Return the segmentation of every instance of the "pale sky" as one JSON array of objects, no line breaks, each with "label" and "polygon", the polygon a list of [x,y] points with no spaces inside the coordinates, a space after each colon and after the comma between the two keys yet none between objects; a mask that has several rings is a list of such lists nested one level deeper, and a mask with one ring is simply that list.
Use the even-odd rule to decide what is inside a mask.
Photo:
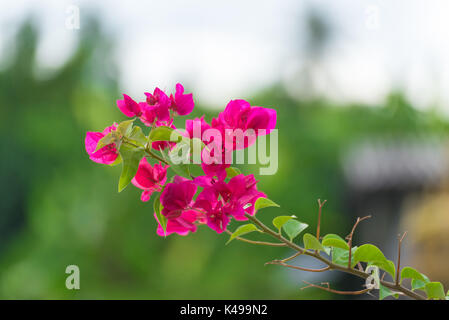
[{"label": "pale sky", "polygon": [[170,90],[176,82],[184,82],[195,91],[196,98],[213,107],[223,107],[230,99],[243,98],[276,81],[282,81],[291,87],[292,80],[305,62],[300,50],[304,35],[303,20],[306,9],[312,6],[321,11],[333,26],[335,37],[329,45],[321,67],[323,75],[318,78],[318,88],[325,95],[338,102],[358,102],[373,104],[380,103],[393,87],[403,88],[416,107],[425,108],[438,102],[449,115],[449,26],[449,1],[395,0],[360,1],[340,0],[325,1],[273,0],[241,0],[213,1],[209,0],[119,1],[46,1],[2,0],[0,15],[0,48],[3,49],[8,38],[13,34],[18,22],[34,11],[42,24],[42,39],[38,53],[38,63],[43,68],[57,67],[66,60],[75,44],[78,31],[66,29],[67,9],[71,4],[80,8],[80,27],[83,28],[83,14],[93,11],[99,15],[107,32],[115,38],[117,51],[114,55],[120,71],[119,83],[122,91],[143,99],[142,93],[156,86]]}]

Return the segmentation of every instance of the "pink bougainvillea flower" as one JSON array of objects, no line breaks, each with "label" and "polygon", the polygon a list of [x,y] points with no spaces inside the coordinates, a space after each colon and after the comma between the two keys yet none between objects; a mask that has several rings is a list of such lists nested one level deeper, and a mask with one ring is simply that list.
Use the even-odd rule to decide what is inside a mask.
[{"label": "pink bougainvillea flower", "polygon": [[240,129],[244,130],[251,129],[255,130],[264,129],[266,130],[266,134],[269,134],[271,130],[275,128],[276,124],[276,110],[262,107],[251,107],[247,101],[243,100],[231,100],[226,107],[224,111],[220,113],[218,118],[225,128]]},{"label": "pink bougainvillea flower", "polygon": [[197,185],[204,188],[204,190],[213,190],[215,195],[220,195],[223,200],[223,211],[228,215],[232,215],[237,220],[247,220],[245,213],[252,215],[254,214],[254,205],[257,199],[261,197],[267,197],[264,193],[257,190],[256,181],[253,175],[246,175],[240,174],[230,179],[228,183],[224,181],[218,181],[205,176],[200,176],[195,178],[194,181]]},{"label": "pink bougainvillea flower", "polygon": [[176,144],[175,142],[163,141],[155,141],[157,142],[152,142],[152,148],[156,150],[164,150],[168,148],[169,149],[173,148]]},{"label": "pink bougainvillea flower", "polygon": [[[212,127],[219,129],[222,133],[224,138],[224,143],[225,148],[238,149],[242,149],[251,145],[255,142],[258,135],[263,135],[268,134],[276,127],[276,110],[262,107],[251,107],[247,101],[243,100],[231,100],[226,107],[224,111],[219,114],[218,119],[212,119]],[[235,130],[240,129],[246,135],[239,139],[235,137]]]},{"label": "pink bougainvillea flower", "polygon": [[212,178],[207,176],[198,176],[194,178],[193,181],[197,186],[204,188],[212,188],[216,181]]},{"label": "pink bougainvillea flower", "polygon": [[224,211],[233,216],[237,220],[247,220],[245,213],[252,215],[254,214],[254,205],[257,199],[261,197],[267,197],[264,193],[257,190],[257,182],[254,177],[254,175],[246,175],[240,174],[230,179],[227,184],[222,183],[218,183],[216,187],[226,203]]},{"label": "pink bougainvillea flower", "polygon": [[176,91],[174,96],[174,98],[172,94],[170,97],[171,101],[171,108],[179,115],[186,115],[191,113],[194,108],[193,94],[184,94],[184,88],[180,83],[176,84]]},{"label": "pink bougainvillea flower", "polygon": [[222,206],[220,202],[218,202],[216,206],[212,208],[210,212],[208,212],[207,217],[207,225],[218,233],[222,233],[227,227],[230,221],[230,217],[225,213]]},{"label": "pink bougainvillea flower", "polygon": [[268,134],[273,130],[276,126],[277,115],[276,110],[268,108],[260,107],[252,107],[248,115],[246,125],[246,129],[252,129],[256,131],[257,135]]},{"label": "pink bougainvillea flower", "polygon": [[246,130],[246,123],[248,114],[251,109],[249,102],[241,99],[231,100],[227,105],[224,111],[220,112],[218,118],[220,122],[225,128],[239,129]]},{"label": "pink bougainvillea flower", "polygon": [[238,220],[247,220],[246,213],[254,215],[254,205],[257,199],[266,195],[262,192],[258,191],[256,186],[257,182],[252,174],[247,176],[240,174],[230,179],[228,183],[224,181],[218,181],[212,178],[205,176],[196,177],[193,182],[204,189],[198,196],[194,204],[194,208],[205,214],[207,225],[214,230],[219,233],[223,232],[226,228],[230,220],[231,216]]},{"label": "pink bougainvillea flower", "polygon": [[230,218],[223,209],[223,205],[221,201],[217,199],[217,195],[212,188],[205,188],[198,196],[195,202],[194,207],[198,210],[200,210],[204,212],[206,216],[206,222],[209,227],[214,230],[218,233],[222,233],[226,229],[228,224],[229,224]]},{"label": "pink bougainvillea flower", "polygon": [[205,131],[210,129],[211,125],[207,123],[204,119],[204,114],[201,118],[189,119],[185,121],[185,128],[186,136],[190,138],[196,138],[201,140],[206,144],[210,143],[208,142],[210,141],[204,141],[203,139],[203,135]]},{"label": "pink bougainvillea flower", "polygon": [[167,222],[165,233],[157,218],[156,214],[154,214],[156,221],[158,222],[157,233],[160,236],[164,236],[169,235],[173,233],[176,233],[183,236],[187,235],[189,232],[196,232],[197,228],[195,224],[198,218],[198,213],[192,210],[188,210],[183,212],[179,217],[172,219],[168,219]]},{"label": "pink bougainvillea flower", "polygon": [[168,166],[163,166],[159,163],[157,163],[153,166],[149,163],[145,157],[140,161],[136,176],[132,179],[132,183],[137,187],[143,190],[141,197],[141,200],[145,202],[149,200],[152,193],[155,192],[161,191],[162,187],[165,183],[167,178],[166,175]]},{"label": "pink bougainvillea flower", "polygon": [[227,176],[226,169],[230,167],[231,163],[226,163],[227,156],[225,155],[228,153],[232,151],[224,151],[216,155],[214,153],[214,149],[209,152],[204,148],[201,157],[202,162],[201,166],[206,176],[211,177],[216,177],[220,180],[224,180]]},{"label": "pink bougainvillea flower", "polygon": [[85,139],[85,149],[88,154],[90,159],[95,162],[108,165],[114,163],[118,156],[118,152],[114,143],[109,144],[100,149],[96,151],[97,146],[100,139],[101,139],[109,133],[116,130],[116,124],[113,125],[106,128],[101,132],[87,132]]},{"label": "pink bougainvillea flower", "polygon": [[214,163],[210,164],[203,162],[201,166],[205,174],[210,177],[217,177],[219,181],[220,180],[224,180],[225,179],[227,174],[226,172],[226,168],[230,167],[230,164],[218,164]]},{"label": "pink bougainvillea flower", "polygon": [[156,120],[157,118],[156,112],[155,110],[155,106],[151,106],[149,105],[145,102],[140,102],[139,105],[141,109],[141,113],[140,120],[147,126],[152,126]]},{"label": "pink bougainvillea flower", "polygon": [[171,100],[163,91],[158,88],[156,88],[152,94],[147,92],[143,93],[147,96],[146,101],[148,105],[152,107],[155,115],[158,121],[170,121],[170,113],[169,109],[171,105]]},{"label": "pink bougainvillea flower", "polygon": [[129,117],[140,117],[141,113],[141,106],[130,97],[128,95],[124,94],[123,95],[124,99],[122,100],[117,100],[117,104],[118,108],[122,111],[122,113]]},{"label": "pink bougainvillea flower", "polygon": [[161,195],[160,200],[164,208],[163,207],[162,213],[167,219],[171,219],[179,217],[185,210],[189,210],[192,204],[192,200],[197,190],[197,186],[192,181],[176,175],[172,183],[168,183],[165,188]]},{"label": "pink bougainvillea flower", "polygon": [[[226,173],[225,169],[229,167],[231,163],[226,163],[227,158],[228,159],[232,160],[232,150],[225,150],[223,147],[223,136],[220,129],[214,128],[204,120],[204,115],[200,118],[196,118],[192,120],[186,120],[185,125],[185,137],[201,139],[204,145],[208,147],[203,149],[201,155],[201,162],[202,168],[206,175],[212,177],[217,176],[221,181],[226,177]],[[214,139],[220,139],[217,141]]]}]

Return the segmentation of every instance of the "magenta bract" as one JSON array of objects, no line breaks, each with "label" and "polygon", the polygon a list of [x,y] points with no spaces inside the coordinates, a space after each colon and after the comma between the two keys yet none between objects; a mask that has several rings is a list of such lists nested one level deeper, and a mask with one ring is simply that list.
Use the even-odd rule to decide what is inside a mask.
[{"label": "magenta bract", "polygon": [[167,177],[167,171],[168,165],[163,167],[160,163],[153,166],[149,163],[145,157],[140,161],[136,176],[132,179],[132,183],[137,187],[143,190],[141,197],[141,201],[148,201],[152,193],[161,191],[164,184],[165,184]]},{"label": "magenta bract", "polygon": [[104,129],[102,132],[87,132],[85,139],[85,148],[91,160],[98,163],[110,165],[116,160],[118,156],[118,152],[114,143],[110,144],[96,151],[97,146],[100,139],[101,139],[109,133],[116,130],[116,126],[114,125]]}]

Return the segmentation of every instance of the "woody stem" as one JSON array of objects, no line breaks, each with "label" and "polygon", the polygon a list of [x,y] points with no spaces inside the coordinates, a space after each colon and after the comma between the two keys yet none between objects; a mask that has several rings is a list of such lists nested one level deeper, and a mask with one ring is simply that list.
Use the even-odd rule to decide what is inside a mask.
[{"label": "woody stem", "polygon": [[[320,255],[319,252],[311,251],[305,249],[290,241],[284,237],[280,234],[274,231],[268,227],[262,222],[254,216],[248,214],[244,214],[249,220],[262,229],[263,232],[275,238],[283,243],[288,247],[302,254],[308,255],[313,257],[327,265],[329,268],[329,270],[337,270],[346,273],[351,274],[360,278],[364,279],[368,278],[371,274],[355,269],[349,268],[336,264]],[[391,282],[380,280],[381,284],[386,287],[393,290],[398,291],[411,298],[418,300],[424,300],[426,298],[401,285]]]}]

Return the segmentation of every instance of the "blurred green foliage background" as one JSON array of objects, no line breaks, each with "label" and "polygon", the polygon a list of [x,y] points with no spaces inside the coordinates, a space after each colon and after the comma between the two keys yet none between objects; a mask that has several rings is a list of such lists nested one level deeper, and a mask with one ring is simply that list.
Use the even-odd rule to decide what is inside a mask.
[{"label": "blurred green foliage background", "polygon": [[[113,46],[94,19],[80,31],[80,41],[71,59],[48,79],[36,77],[33,64],[39,34],[32,21],[25,21],[14,40],[15,53],[4,65],[0,72],[0,129],[2,140],[0,147],[0,298],[39,299],[100,299],[104,298],[149,299],[307,299],[336,298],[329,294],[313,289],[301,291],[301,280],[310,276],[301,272],[289,272],[278,266],[264,266],[264,262],[289,255],[289,249],[258,247],[235,241],[225,247],[227,235],[218,235],[208,228],[200,228],[198,232],[185,237],[175,235],[165,238],[157,237],[151,202],[141,203],[138,189],[129,187],[119,195],[116,190],[120,167],[101,166],[90,161],[84,149],[84,137],[86,130],[97,131],[124,117],[114,105],[121,93],[116,82],[118,75],[113,64],[108,58]],[[340,162],[341,152],[352,143],[365,137],[382,137],[429,133],[446,136],[449,124],[434,111],[419,112],[412,108],[400,92],[392,92],[385,100],[385,105],[374,108],[358,105],[335,106],[324,97],[306,100],[290,98],[281,84],[275,84],[248,98],[251,104],[277,108],[278,115],[279,141],[279,170],[276,175],[260,177],[260,188],[281,206],[280,210],[265,209],[259,217],[268,224],[275,214],[294,214],[310,225],[311,231],[316,228],[317,198],[327,199],[322,232],[348,234],[354,215],[346,210],[347,187],[344,180]],[[81,290],[66,290],[64,269],[71,264],[79,265],[81,272]],[[208,121],[215,114],[198,101],[194,116],[205,114]],[[342,285],[345,278],[332,275],[333,286]],[[246,175],[255,171],[255,166],[241,168]],[[329,275],[323,275],[319,280],[329,279]],[[233,222],[229,229],[234,229],[237,224]]]}]

